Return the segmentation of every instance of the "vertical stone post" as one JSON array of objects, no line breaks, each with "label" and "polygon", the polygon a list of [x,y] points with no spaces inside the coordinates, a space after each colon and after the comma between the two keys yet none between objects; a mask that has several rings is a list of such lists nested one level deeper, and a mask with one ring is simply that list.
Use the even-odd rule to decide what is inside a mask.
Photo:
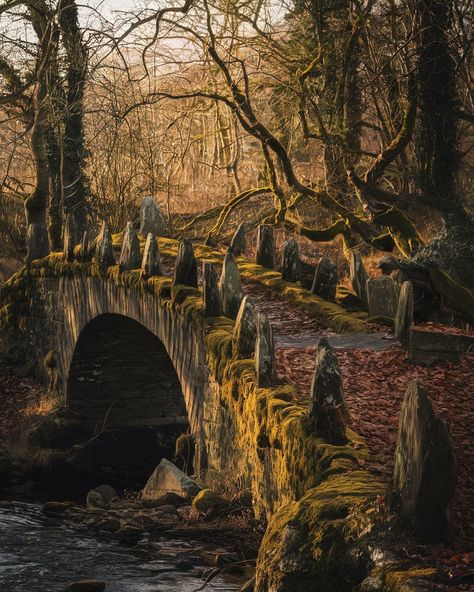
[{"label": "vertical stone post", "polygon": [[125,230],[123,234],[121,250],[119,261],[119,269],[122,271],[140,268],[141,262],[140,245],[137,234],[131,222],[128,221]]},{"label": "vertical stone post", "polygon": [[314,280],[316,270],[314,266],[300,259],[299,266],[299,280],[301,285],[304,289],[311,290]]},{"label": "vertical stone post", "polygon": [[316,363],[310,393],[308,411],[309,419],[312,430],[317,436],[321,437],[331,444],[341,445],[347,442],[346,429],[349,415],[343,391],[343,386],[341,373],[336,352],[324,337],[318,342],[315,361]]},{"label": "vertical stone post", "polygon": [[163,271],[159,249],[156,238],[152,232],[148,233],[144,249],[141,265],[141,275],[142,279],[147,279],[152,276],[157,275],[163,275]]},{"label": "vertical stone post", "polygon": [[104,220],[100,233],[97,238],[95,254],[95,259],[100,271],[105,272],[109,266],[115,265],[115,260],[113,252],[113,246],[111,234],[107,224]]},{"label": "vertical stone post", "polygon": [[79,242],[80,238],[78,235],[78,230],[75,218],[72,214],[67,214],[64,226],[63,243],[63,250],[66,261],[72,261],[74,258],[74,248]]},{"label": "vertical stone post", "polygon": [[245,296],[241,302],[234,329],[232,340],[233,357],[238,358],[252,358],[255,352],[257,331],[256,324],[256,312],[248,296]]},{"label": "vertical stone post", "polygon": [[367,288],[367,297],[370,317],[384,317],[394,319],[397,309],[397,295],[393,279],[390,276],[385,275],[378,277],[369,279],[366,284]]},{"label": "vertical stone post", "polygon": [[242,222],[238,227],[232,238],[231,243],[229,249],[236,257],[241,255],[245,249],[246,239],[246,235],[248,227],[247,223]]},{"label": "vertical stone post", "polygon": [[357,251],[351,251],[350,256],[350,274],[352,286],[355,293],[365,302],[367,302],[367,285],[368,275],[363,263],[360,253]]},{"label": "vertical stone post", "polygon": [[220,292],[218,284],[218,274],[215,265],[210,262],[205,261],[203,264],[203,289],[204,313],[206,317],[217,317],[223,315],[223,310]]},{"label": "vertical stone post", "polygon": [[275,244],[273,227],[268,225],[259,225],[257,235],[256,262],[257,264],[270,269],[275,269]]},{"label": "vertical stone post", "polygon": [[237,316],[243,296],[242,288],[239,270],[232,252],[228,251],[224,259],[219,285],[220,292],[223,306],[223,313],[234,320]]},{"label": "vertical stone post", "polygon": [[79,249],[77,253],[77,257],[78,261],[83,262],[87,262],[91,260],[93,255],[93,250],[92,245],[93,241],[92,238],[93,236],[91,230],[86,228],[83,233],[81,243],[80,241]]},{"label": "vertical stone post", "polygon": [[151,233],[152,233],[156,236],[164,236],[166,229],[166,224],[159,204],[152,196],[148,196],[143,199],[140,209],[140,225],[139,234],[144,237]]},{"label": "vertical stone post", "polygon": [[275,350],[272,328],[265,313],[257,313],[257,333],[255,351],[256,383],[258,387],[263,387],[270,386],[275,383],[276,377]]},{"label": "vertical stone post", "polygon": [[316,269],[313,284],[311,289],[312,293],[324,299],[332,302],[335,300],[338,281],[339,277],[337,265],[328,258],[326,257],[322,257]]},{"label": "vertical stone post", "polygon": [[456,462],[451,439],[446,424],[435,415],[426,391],[414,380],[409,385],[405,394],[400,414],[398,436],[389,503],[390,509],[398,515],[400,522],[414,532],[420,542],[427,543],[449,542],[451,534],[451,511],[456,481]]},{"label": "vertical stone post", "polygon": [[399,296],[397,310],[395,318],[394,333],[396,339],[405,346],[409,341],[410,329],[413,323],[414,304],[413,293],[413,288],[411,282],[407,281],[402,284]]},{"label": "vertical stone post", "polygon": [[192,243],[187,239],[180,241],[175,266],[173,280],[173,285],[179,284],[197,288],[198,287],[197,266],[197,262],[194,253]]},{"label": "vertical stone post", "polygon": [[285,242],[282,254],[282,280],[290,282],[297,282],[300,275],[299,271],[300,265],[300,252],[298,243],[293,239],[288,240],[290,241]]}]

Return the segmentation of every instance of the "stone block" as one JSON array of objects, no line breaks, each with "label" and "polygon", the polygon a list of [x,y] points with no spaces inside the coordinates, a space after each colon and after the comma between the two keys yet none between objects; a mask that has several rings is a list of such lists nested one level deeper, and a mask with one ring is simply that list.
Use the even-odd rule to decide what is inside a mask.
[{"label": "stone block", "polygon": [[265,314],[257,313],[257,333],[255,351],[256,382],[259,387],[271,386],[276,380],[275,349],[272,328]]},{"label": "stone block", "polygon": [[257,233],[256,262],[257,264],[270,269],[275,269],[275,249],[274,230],[272,226],[266,225],[259,225]]},{"label": "stone block", "polygon": [[408,343],[410,332],[413,322],[414,305],[413,294],[413,290],[411,282],[407,281],[402,284],[399,296],[397,310],[395,318],[394,331],[395,338],[404,345]]},{"label": "stone block", "polygon": [[326,257],[322,257],[316,269],[313,284],[311,289],[312,293],[322,298],[331,302],[335,300],[338,281],[339,277],[337,265],[328,258]]},{"label": "stone block", "polygon": [[241,302],[234,329],[232,341],[233,353],[234,357],[239,358],[249,358],[253,357],[255,350],[257,330],[256,327],[256,312],[248,296],[245,296]]},{"label": "stone block", "polygon": [[244,252],[246,243],[246,235],[248,228],[248,223],[242,222],[238,227],[232,238],[231,243],[229,249],[236,257],[241,255]]},{"label": "stone block", "polygon": [[408,350],[408,357],[411,361],[419,364],[428,365],[440,361],[454,362],[458,361],[462,353],[470,351],[474,351],[474,336],[451,333],[431,331],[420,328],[412,327],[409,333]]},{"label": "stone block", "polygon": [[198,286],[197,269],[197,262],[194,253],[192,243],[187,239],[183,239],[179,244],[177,259],[176,258],[173,280],[173,285],[184,285],[197,288]]},{"label": "stone block", "polygon": [[95,259],[101,271],[105,271],[110,266],[115,265],[115,260],[113,252],[113,245],[110,231],[105,221],[104,221],[96,243]]},{"label": "stone block", "polygon": [[143,199],[140,209],[140,225],[139,234],[144,237],[151,233],[152,233],[156,236],[164,236],[166,231],[166,224],[159,204],[152,196],[148,196]]},{"label": "stone block", "polygon": [[203,288],[204,310],[205,317],[217,317],[223,315],[223,308],[219,286],[217,270],[214,264],[205,261],[203,264]]},{"label": "stone block", "polygon": [[140,268],[141,262],[140,245],[137,234],[131,222],[129,221],[126,226],[125,230],[123,234],[121,250],[119,261],[119,267],[120,271],[131,270]]},{"label": "stone block", "polygon": [[163,271],[161,259],[158,244],[153,233],[148,233],[144,249],[141,267],[141,274],[142,278],[146,279],[154,275],[163,275]]},{"label": "stone block", "polygon": [[219,287],[223,308],[223,313],[234,320],[237,316],[243,296],[240,274],[233,254],[229,250],[224,259],[222,271],[219,283]]},{"label": "stone block", "polygon": [[394,281],[390,276],[385,275],[378,277],[368,279],[366,283],[367,291],[367,297],[370,317],[384,317],[394,319],[397,311],[398,301],[396,289]]},{"label": "stone block", "polygon": [[367,302],[367,285],[368,275],[363,263],[360,253],[357,251],[351,251],[350,256],[350,274],[353,291],[365,302]]},{"label": "stone block", "polygon": [[298,243],[293,239],[291,239],[284,244],[282,255],[282,280],[290,282],[297,282],[299,278],[300,252]]}]

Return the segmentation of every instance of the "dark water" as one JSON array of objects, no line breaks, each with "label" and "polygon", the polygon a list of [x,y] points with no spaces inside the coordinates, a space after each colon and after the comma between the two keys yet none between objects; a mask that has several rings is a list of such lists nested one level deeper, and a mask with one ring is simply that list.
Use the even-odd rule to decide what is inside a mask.
[{"label": "dark water", "polygon": [[[177,558],[162,559],[154,557],[144,548],[127,548],[106,539],[93,538],[83,526],[66,524],[44,518],[38,505],[13,502],[0,502],[0,592],[64,592],[70,582],[80,579],[99,579],[107,582],[106,592],[192,592],[201,586],[203,581],[194,575],[180,571],[172,564],[180,562],[179,551],[189,546],[189,542],[172,541],[164,543],[167,549],[175,546]],[[226,592],[238,590],[238,585],[216,578],[204,590]]]}]

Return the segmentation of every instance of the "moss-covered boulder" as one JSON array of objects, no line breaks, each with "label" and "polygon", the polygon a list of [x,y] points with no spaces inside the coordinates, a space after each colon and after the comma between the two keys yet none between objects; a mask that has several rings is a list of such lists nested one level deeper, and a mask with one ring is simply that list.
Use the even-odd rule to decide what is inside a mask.
[{"label": "moss-covered boulder", "polygon": [[195,497],[192,503],[192,507],[196,510],[201,513],[206,513],[212,510],[219,510],[225,508],[228,504],[226,500],[220,495],[216,492],[210,489],[204,489]]}]

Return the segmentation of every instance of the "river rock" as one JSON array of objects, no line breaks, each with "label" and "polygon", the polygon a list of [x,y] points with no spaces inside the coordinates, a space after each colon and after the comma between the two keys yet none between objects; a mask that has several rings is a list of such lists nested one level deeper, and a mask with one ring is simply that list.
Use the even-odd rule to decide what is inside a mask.
[{"label": "river rock", "polygon": [[236,319],[243,296],[242,286],[239,271],[233,254],[229,250],[224,259],[222,271],[219,283],[219,287],[223,308],[223,313],[227,316],[233,319]]},{"label": "river rock", "polygon": [[86,501],[88,508],[104,508],[110,505],[113,500],[118,498],[118,495],[114,488],[109,485],[101,485],[89,491],[87,495]]},{"label": "river rock", "polygon": [[147,500],[156,500],[168,492],[172,492],[189,500],[195,497],[202,489],[198,484],[179,469],[172,463],[166,459],[162,459],[144,487],[142,494],[142,499]]},{"label": "river rock", "polygon": [[337,265],[328,258],[323,256],[320,260],[315,272],[313,284],[311,289],[312,293],[324,299],[332,302],[335,300],[338,281],[339,277]]},{"label": "river rock", "polygon": [[407,388],[400,413],[397,443],[389,503],[391,510],[397,514],[402,524],[413,530],[421,543],[436,543],[449,541],[451,534],[451,513],[456,481],[456,462],[450,435],[446,425],[434,412],[426,392],[416,381],[412,381]]},{"label": "river rock", "polygon": [[350,256],[350,274],[353,291],[365,302],[367,302],[367,288],[366,284],[368,279],[368,275],[364,266],[360,253],[357,251],[351,251]]},{"label": "river rock", "polygon": [[256,311],[247,295],[242,299],[233,332],[232,341],[233,356],[236,358],[250,358],[254,356],[257,332],[256,323]]},{"label": "river rock", "polygon": [[143,279],[147,279],[155,275],[163,275],[163,271],[159,248],[154,234],[149,233],[146,240],[141,265],[141,276]]},{"label": "river rock", "polygon": [[123,236],[120,256],[119,261],[119,267],[120,271],[136,269],[140,268],[141,262],[140,245],[137,234],[131,222],[129,221],[126,226]]},{"label": "river rock", "polygon": [[183,239],[179,244],[177,259],[176,258],[173,280],[173,285],[179,284],[197,288],[198,287],[197,268],[197,263],[192,244],[188,239]]},{"label": "river rock", "polygon": [[151,233],[157,236],[165,236],[166,224],[159,204],[152,196],[148,196],[143,199],[140,209],[140,223],[139,234],[144,237]]},{"label": "river rock", "polygon": [[276,379],[275,356],[275,349],[272,328],[265,314],[257,313],[257,334],[255,350],[256,383],[258,387],[264,387],[273,385]]},{"label": "river rock", "polygon": [[402,284],[399,296],[397,310],[395,318],[394,333],[395,338],[401,343],[405,345],[409,342],[410,330],[413,323],[414,305],[412,282],[407,281]]},{"label": "river rock", "polygon": [[314,433],[332,444],[343,444],[347,442],[346,433],[347,422],[349,415],[343,392],[343,386],[341,373],[336,352],[325,337],[318,342],[315,367],[310,393],[308,411],[310,424]]},{"label": "river rock", "polygon": [[273,227],[268,225],[259,225],[257,235],[256,260],[257,264],[270,269],[275,269],[275,244]]},{"label": "river rock", "polygon": [[291,239],[284,244],[282,255],[282,280],[290,282],[297,282],[299,278],[299,274],[300,252],[298,243],[293,239]]},{"label": "river rock", "polygon": [[241,255],[245,249],[246,239],[246,235],[248,228],[248,223],[242,222],[238,227],[232,239],[230,244],[229,251],[233,253],[236,257]]},{"label": "river rock", "polygon": [[108,532],[117,532],[120,528],[120,520],[112,517],[108,517],[103,520],[97,523],[96,528],[101,531]]},{"label": "river rock", "polygon": [[115,260],[113,252],[113,245],[110,231],[105,221],[104,221],[96,243],[95,259],[101,271],[106,271],[109,266],[115,265]]},{"label": "river rock", "polygon": [[68,214],[65,221],[63,235],[63,250],[66,261],[72,261],[74,258],[74,250],[75,246],[79,243],[80,239],[79,230],[77,226],[76,221],[74,215]]},{"label": "river rock", "polygon": [[203,264],[203,289],[204,313],[206,317],[217,317],[223,315],[223,310],[216,266],[210,262],[205,261]]},{"label": "river rock", "polygon": [[379,277],[369,279],[366,283],[367,289],[367,298],[370,317],[382,317],[394,319],[397,311],[398,302],[395,284],[391,276],[384,275]]},{"label": "river rock", "polygon": [[91,579],[87,580],[82,580],[74,582],[68,585],[68,590],[71,592],[102,592],[105,590],[106,584],[104,581]]},{"label": "river rock", "polygon": [[67,510],[71,508],[74,505],[70,502],[62,502],[50,501],[43,505],[41,510],[45,515],[55,517],[64,516]]}]

